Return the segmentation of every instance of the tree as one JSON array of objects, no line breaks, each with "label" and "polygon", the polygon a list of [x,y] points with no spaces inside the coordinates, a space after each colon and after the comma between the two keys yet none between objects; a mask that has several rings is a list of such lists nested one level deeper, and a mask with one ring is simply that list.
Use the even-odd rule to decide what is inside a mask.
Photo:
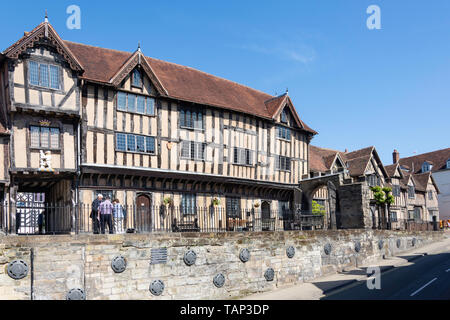
[{"label": "tree", "polygon": [[312,203],[312,214],[315,215],[325,215],[326,212],[325,207],[326,206],[320,205],[320,204],[313,200]]},{"label": "tree", "polygon": [[[375,186],[370,188],[370,190],[374,193],[374,197],[380,213],[380,207],[384,207],[386,213],[390,211],[390,207],[394,202],[394,196],[390,193],[392,192],[392,188],[388,187],[381,188],[380,186]],[[390,220],[389,223],[390,225]]]}]

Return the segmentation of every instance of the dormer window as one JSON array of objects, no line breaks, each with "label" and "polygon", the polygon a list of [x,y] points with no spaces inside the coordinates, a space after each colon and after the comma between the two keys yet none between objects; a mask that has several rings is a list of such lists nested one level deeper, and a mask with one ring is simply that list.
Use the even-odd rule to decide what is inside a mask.
[{"label": "dormer window", "polygon": [[422,165],[422,173],[423,173],[427,172],[431,170],[432,166],[430,163],[426,162],[425,161]]},{"label": "dormer window", "polygon": [[138,69],[134,69],[133,73],[132,74],[132,86],[138,87],[141,88],[142,86],[142,79],[140,71]]},{"label": "dormer window", "polygon": [[446,163],[446,168],[449,169],[450,169],[450,159],[448,159]]}]

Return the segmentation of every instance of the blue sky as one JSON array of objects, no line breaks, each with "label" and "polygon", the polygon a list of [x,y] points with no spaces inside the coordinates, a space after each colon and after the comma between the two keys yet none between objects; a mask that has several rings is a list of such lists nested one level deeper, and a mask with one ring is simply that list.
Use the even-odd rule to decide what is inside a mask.
[{"label": "blue sky", "polygon": [[[2,2],[2,19],[0,31],[0,47],[2,51],[43,20],[44,10],[48,9],[50,22],[63,39],[109,48],[133,52],[140,40],[143,52],[148,56],[189,66],[254,88],[272,94],[283,94],[287,88],[301,118],[319,133],[311,144],[342,150],[352,150],[372,145],[376,147],[385,164],[392,163],[392,150],[397,147],[402,157],[449,147],[450,92],[449,88],[450,68],[450,0],[399,0],[391,1],[373,0],[245,1],[43,1]],[[67,15],[66,8],[73,3],[81,8],[81,30],[69,30],[66,26]],[[366,27],[367,7],[374,4],[381,8],[381,30],[370,30]]]}]

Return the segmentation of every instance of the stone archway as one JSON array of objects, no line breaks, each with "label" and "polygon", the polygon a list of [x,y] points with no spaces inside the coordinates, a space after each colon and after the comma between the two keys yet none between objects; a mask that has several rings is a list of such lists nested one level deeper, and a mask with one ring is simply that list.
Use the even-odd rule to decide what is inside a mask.
[{"label": "stone archway", "polygon": [[322,194],[321,198],[326,208],[325,224],[324,228],[337,229],[339,225],[340,208],[339,201],[339,188],[341,185],[342,174],[339,174],[324,176],[303,180],[300,184],[301,190],[303,191],[302,198],[302,206],[301,208],[303,212],[312,212],[312,202],[320,190],[322,190]]}]

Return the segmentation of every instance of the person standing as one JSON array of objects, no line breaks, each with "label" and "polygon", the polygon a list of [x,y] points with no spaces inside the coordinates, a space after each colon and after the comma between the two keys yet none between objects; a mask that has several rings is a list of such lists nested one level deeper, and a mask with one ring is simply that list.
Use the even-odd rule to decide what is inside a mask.
[{"label": "person standing", "polygon": [[118,199],[115,199],[113,203],[114,226],[116,233],[124,233],[125,224],[124,223],[126,216],[126,212]]},{"label": "person standing", "polygon": [[100,224],[99,207],[103,200],[103,196],[102,194],[98,194],[96,199],[93,201],[92,205],[92,209],[90,217],[91,217],[93,224],[93,228],[94,234],[99,234]]},{"label": "person standing", "polygon": [[101,230],[102,234],[105,234],[105,224],[108,224],[108,229],[110,234],[113,234],[112,217],[113,206],[110,200],[110,196],[107,196],[105,200],[100,204],[99,209],[101,224]]}]

